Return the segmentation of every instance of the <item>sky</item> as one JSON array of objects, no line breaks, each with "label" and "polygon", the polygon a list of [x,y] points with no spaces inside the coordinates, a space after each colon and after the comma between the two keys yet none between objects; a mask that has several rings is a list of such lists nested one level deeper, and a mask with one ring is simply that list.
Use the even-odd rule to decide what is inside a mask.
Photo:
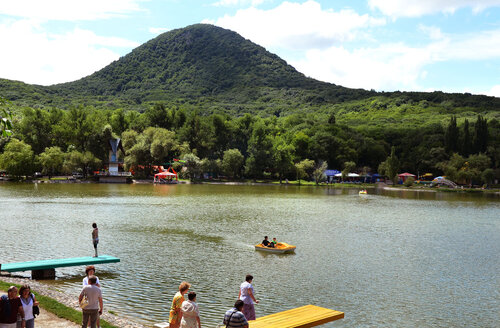
[{"label": "sky", "polygon": [[91,74],[130,52],[134,48],[167,31],[199,23],[211,24],[232,30],[276,54],[307,76],[346,87],[382,91],[437,91],[482,94],[500,97],[500,0],[251,0],[0,0],[0,77],[33,84],[48,85],[76,80]]}]

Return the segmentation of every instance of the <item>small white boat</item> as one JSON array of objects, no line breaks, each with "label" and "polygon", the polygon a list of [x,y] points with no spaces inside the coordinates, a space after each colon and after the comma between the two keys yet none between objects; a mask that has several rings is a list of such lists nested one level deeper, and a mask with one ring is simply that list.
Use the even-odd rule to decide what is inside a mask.
[{"label": "small white boat", "polygon": [[260,244],[255,245],[255,250],[260,251],[272,253],[291,253],[295,252],[296,246],[285,243],[277,243],[276,247],[267,247]]}]

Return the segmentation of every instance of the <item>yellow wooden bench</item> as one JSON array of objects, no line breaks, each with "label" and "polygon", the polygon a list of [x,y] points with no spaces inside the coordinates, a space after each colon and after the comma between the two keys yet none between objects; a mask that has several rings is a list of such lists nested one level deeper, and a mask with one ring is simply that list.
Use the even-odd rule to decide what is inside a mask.
[{"label": "yellow wooden bench", "polygon": [[329,309],[313,305],[306,305],[304,306],[269,315],[248,321],[249,325],[249,328],[305,328],[318,326],[332,321],[344,318],[344,313],[342,312]]}]

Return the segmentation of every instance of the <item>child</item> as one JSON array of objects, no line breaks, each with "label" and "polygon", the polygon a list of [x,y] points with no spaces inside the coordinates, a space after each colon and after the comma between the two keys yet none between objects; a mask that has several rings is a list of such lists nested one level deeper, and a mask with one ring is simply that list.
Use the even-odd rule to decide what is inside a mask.
[{"label": "child", "polygon": [[97,224],[95,223],[93,223],[92,226],[94,228],[92,232],[93,245],[95,250],[95,256],[93,257],[98,257],[97,247],[99,240]]}]

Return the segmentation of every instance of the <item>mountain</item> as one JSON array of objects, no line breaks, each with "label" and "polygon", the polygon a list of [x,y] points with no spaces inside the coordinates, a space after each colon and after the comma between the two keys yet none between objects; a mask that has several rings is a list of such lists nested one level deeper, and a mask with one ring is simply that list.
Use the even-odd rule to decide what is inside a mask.
[{"label": "mountain", "polygon": [[232,31],[208,24],[197,24],[164,33],[136,48],[130,53],[93,74],[76,81],[49,86],[31,85],[16,81],[0,79],[0,95],[20,105],[38,106],[43,105],[66,107],[72,105],[92,105],[97,107],[114,108],[120,107],[143,110],[153,102],[160,101],[165,103],[195,108],[208,112],[221,111],[237,114],[248,112],[279,115],[291,111],[314,111],[321,107],[360,100],[368,106],[372,97],[404,98],[399,102],[411,102],[429,101],[434,103],[453,102],[453,107],[464,106],[490,110],[500,108],[500,98],[459,94],[408,92],[380,93],[359,89],[352,89],[308,78],[277,56]]},{"label": "mountain", "polygon": [[130,53],[89,76],[73,82],[54,85],[48,87],[36,86],[0,79],[0,91],[8,98],[14,100],[29,97],[44,103],[51,103],[50,98],[57,99],[55,103],[78,99],[101,101],[117,100],[138,104],[150,101],[172,101],[180,99],[188,99],[193,102],[249,103],[259,101],[268,102],[276,98],[289,100],[300,103],[310,103],[336,102],[367,97],[375,93],[359,89],[351,89],[322,82],[306,77],[280,58],[232,31],[206,24],[198,24],[167,32],[136,48]]}]

